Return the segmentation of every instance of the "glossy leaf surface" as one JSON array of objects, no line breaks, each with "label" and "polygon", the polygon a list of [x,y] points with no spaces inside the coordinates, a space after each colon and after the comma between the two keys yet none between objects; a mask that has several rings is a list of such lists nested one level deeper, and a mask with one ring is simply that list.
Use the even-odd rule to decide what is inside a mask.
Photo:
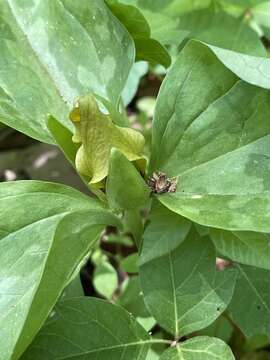
[{"label": "glossy leaf surface", "polygon": [[[151,313],[161,326],[178,338],[209,325],[225,310],[231,299],[235,282],[235,271],[221,272],[215,272],[215,250],[210,240],[206,237],[200,237],[195,230],[191,230],[184,241],[181,241],[181,235],[186,232],[186,223],[182,222],[182,231],[177,231],[172,227],[168,227],[167,232],[163,233],[161,225],[153,219],[145,233],[140,261],[140,279],[146,305]],[[173,237],[178,238],[178,246],[171,240]],[[165,244],[162,238],[166,234],[167,240]],[[157,231],[159,225],[161,230]],[[152,252],[148,251],[151,247]]]},{"label": "glossy leaf surface", "polygon": [[0,63],[0,118],[2,122],[41,141],[54,143],[46,127],[46,117],[49,112],[64,124],[71,128],[68,118],[68,113],[71,108],[76,97],[91,92],[95,92],[116,103],[123,89],[135,56],[134,46],[131,37],[120,23],[112,15],[102,0],[92,0],[90,5],[89,1],[85,0],[80,1],[80,7],[72,0],[43,1],[33,0],[8,0],[1,3],[0,16],[2,26],[0,37],[1,58]]},{"label": "glossy leaf surface", "polygon": [[54,360],[68,358],[94,360],[98,358],[101,360],[105,360],[109,359],[114,360],[125,359],[144,360],[151,342],[147,332],[140,326],[130,314],[120,307],[98,299],[85,297],[71,299],[59,302],[56,308],[56,313],[42,329],[28,350],[22,358],[22,360],[31,360],[37,358],[40,360]]},{"label": "glossy leaf surface", "polygon": [[33,181],[22,181],[11,183],[1,183],[0,188],[0,209],[5,215],[0,222],[0,300],[0,337],[1,359],[10,359],[12,355],[16,360],[29,344],[36,333],[39,329],[75,270],[87,252],[106,224],[118,224],[117,219],[103,209],[99,202],[63,185]]},{"label": "glossy leaf surface", "polygon": [[163,83],[157,102],[153,128],[153,152],[151,169],[164,171],[169,177],[178,176],[177,193],[159,195],[159,200],[170,209],[200,224],[232,230],[248,230],[266,232],[270,230],[269,224],[270,188],[268,182],[268,173],[270,149],[269,144],[270,124],[268,120],[270,115],[270,93],[266,90],[241,81],[221,63],[217,59],[211,50],[196,42],[190,42],[184,49]]}]

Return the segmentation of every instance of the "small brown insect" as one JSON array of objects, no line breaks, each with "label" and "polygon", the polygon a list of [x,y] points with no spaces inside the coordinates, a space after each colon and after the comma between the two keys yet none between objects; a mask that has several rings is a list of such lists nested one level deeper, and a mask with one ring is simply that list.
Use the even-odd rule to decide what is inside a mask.
[{"label": "small brown insect", "polygon": [[148,179],[148,184],[153,194],[154,193],[159,194],[175,192],[176,191],[177,183],[177,179],[176,177],[172,178],[168,178],[166,174],[161,172],[154,172],[152,176]]}]

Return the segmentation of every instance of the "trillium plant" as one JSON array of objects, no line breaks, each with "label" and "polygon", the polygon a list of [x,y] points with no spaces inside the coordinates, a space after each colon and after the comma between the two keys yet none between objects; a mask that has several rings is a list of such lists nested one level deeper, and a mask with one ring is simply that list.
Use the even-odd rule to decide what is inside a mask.
[{"label": "trillium plant", "polygon": [[[270,257],[270,63],[267,38],[270,33],[269,1],[255,1],[115,0],[0,0],[0,123],[39,141],[58,147],[77,173],[86,191],[82,192],[63,184],[32,180],[7,181],[0,184],[0,360],[108,360],[257,360],[270,359]],[[137,87],[151,77],[161,82],[153,115],[146,111],[143,118],[135,103],[141,96]],[[87,280],[82,280],[82,272],[87,273]]]}]

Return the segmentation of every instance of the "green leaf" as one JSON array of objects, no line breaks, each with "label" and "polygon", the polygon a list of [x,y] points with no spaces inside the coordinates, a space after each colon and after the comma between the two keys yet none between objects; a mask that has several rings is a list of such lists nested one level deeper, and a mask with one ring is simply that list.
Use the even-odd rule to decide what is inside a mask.
[{"label": "green leaf", "polygon": [[251,10],[252,15],[256,22],[263,26],[270,27],[270,3],[269,1],[265,1],[267,2],[260,3],[253,7]]},{"label": "green leaf", "polygon": [[79,98],[78,107],[74,108],[70,115],[71,119],[75,125],[76,131],[73,137],[73,142],[82,144],[77,153],[75,162],[77,170],[80,174],[89,178],[92,185],[100,182],[107,176],[108,172],[110,152],[113,146],[119,149],[130,161],[141,159],[144,145],[144,138],[140,133],[132,129],[124,127],[120,127],[114,124],[110,115],[106,115],[100,111],[96,99],[92,94]]},{"label": "green leaf", "polygon": [[139,254],[135,253],[128,256],[121,261],[121,267],[125,272],[130,273],[138,273],[138,255]]},{"label": "green leaf", "polygon": [[102,260],[96,267],[93,276],[93,284],[98,293],[108,299],[111,299],[118,286],[118,276],[116,271],[112,265],[106,260]]},{"label": "green leaf", "polygon": [[131,5],[127,5],[122,3],[117,0],[110,0],[106,2],[113,13],[125,26],[133,38],[149,38],[151,35],[151,31],[146,19],[140,10],[136,7]]},{"label": "green leaf", "polygon": [[212,2],[211,0],[171,0],[173,1],[167,0],[168,6],[164,9],[164,13],[165,13],[173,17],[179,17],[179,15],[206,8],[210,6]]},{"label": "green leaf", "polygon": [[266,270],[260,269],[254,267],[241,265],[237,265],[238,269],[239,269],[234,296],[228,309],[234,322],[240,327],[244,334],[248,337],[258,334],[270,335],[270,296],[269,292],[270,280],[270,272]]},{"label": "green leaf", "polygon": [[[216,256],[214,247],[208,237],[200,237],[194,230],[190,231],[184,242],[181,238],[186,225],[182,223],[182,234],[169,227],[169,220],[167,224],[166,241],[165,246],[162,238],[164,235],[162,227],[157,231],[152,231],[161,224],[152,224],[146,229],[140,261],[140,279],[146,305],[151,313],[161,326],[178,338],[190,333],[208,326],[224,311],[231,299],[233,293],[236,275],[234,270],[223,272],[216,272],[215,267]],[[178,235],[178,246],[171,240]],[[150,255],[149,248],[153,248]]]},{"label": "green leaf", "polygon": [[80,274],[78,274],[75,278],[71,280],[71,281],[64,290],[60,299],[66,299],[64,300],[71,298],[84,296],[84,292],[81,281],[80,276]]},{"label": "green leaf", "polygon": [[114,0],[112,1],[107,1],[109,6],[111,10],[114,14],[125,26],[131,35],[133,37],[136,49],[136,60],[146,60],[153,64],[160,64],[166,67],[170,66],[171,60],[170,56],[165,48],[156,40],[151,38],[151,31],[148,23],[146,19],[142,13],[138,8],[131,5],[127,5]]},{"label": "green leaf", "polygon": [[149,215],[149,223],[143,235],[143,251],[140,255],[140,262],[148,262],[165,255],[168,253],[168,249],[176,249],[185,239],[191,227],[191,223],[186,219],[172,212],[156,200],[153,200],[152,209]]},{"label": "green leaf", "polygon": [[132,247],[134,244],[132,240],[128,235],[122,234],[117,234],[111,233],[113,234],[109,234],[106,238],[106,243],[117,244],[122,245],[128,247]]},{"label": "green leaf", "polygon": [[134,239],[138,249],[139,251],[141,247],[141,241],[144,229],[144,221],[142,215],[141,217],[140,209],[136,209],[132,210],[125,210],[123,220],[125,228],[126,231],[131,233]]},{"label": "green leaf", "polygon": [[147,20],[150,26],[151,30],[152,37],[157,40],[164,45],[174,45],[178,46],[187,36],[189,32],[182,31],[178,29],[178,19],[174,19],[164,14],[159,12],[155,12],[147,10],[143,10],[143,13]]},{"label": "green leaf", "polygon": [[181,14],[197,9],[203,8],[209,6],[212,0],[157,0],[154,2],[151,0],[121,0],[121,2],[138,6],[142,11],[149,10],[153,12],[165,14],[173,17],[177,17]]},{"label": "green leaf", "polygon": [[149,38],[138,38],[135,43],[136,49],[136,59],[139,60],[146,60],[152,64],[155,65],[160,64],[167,68],[168,67],[170,66],[171,62],[171,58],[169,54],[168,54],[166,50],[157,40]]},{"label": "green leaf", "polygon": [[213,46],[208,45],[209,47],[223,64],[240,78],[245,81],[249,83],[263,88],[270,89],[270,79],[269,75],[270,71],[270,59],[268,58],[259,57],[251,56],[220,48]]},{"label": "green leaf", "polygon": [[127,278],[123,284],[122,283],[122,287],[121,291],[117,300],[117,304],[121,305],[123,307],[129,312],[133,314],[134,316],[143,318],[144,317],[149,317],[149,313],[146,308],[143,299],[140,285],[138,276],[133,276],[128,278]]},{"label": "green leaf", "polygon": [[63,125],[57,120],[52,116],[48,116],[47,126],[55,142],[59,147],[62,151],[74,168],[75,164],[76,154],[79,148],[79,145],[74,143],[72,140],[73,135],[71,131]]},{"label": "green leaf", "polygon": [[[164,1],[126,0],[122,0],[122,2],[138,6],[149,23],[153,37],[158,40],[163,44],[173,44],[177,45],[185,39],[189,38],[198,39],[213,45],[251,55],[267,57],[267,53],[263,46],[259,37],[254,30],[250,27],[246,18],[241,16],[248,7],[247,1],[243,0],[244,4],[244,8],[235,5],[236,2],[232,0],[233,5],[229,3],[224,5],[222,0],[217,1],[207,0],[173,0]],[[221,2],[223,6],[225,11],[222,10]]]},{"label": "green leaf", "polygon": [[264,89],[239,81],[234,74],[221,64],[213,53],[198,42],[189,42],[171,69],[162,85],[157,102],[153,127],[153,143],[151,165],[152,172],[158,170],[165,172],[169,177],[178,176],[177,192],[159,195],[159,200],[170,209],[202,225],[233,230],[247,230],[265,232],[269,231],[270,218],[268,209],[270,197],[270,186],[268,173],[270,124],[268,120],[270,115],[270,93]]},{"label": "green leaf", "polygon": [[219,339],[215,338],[207,337],[196,337],[168,350],[161,356],[160,360],[222,360],[234,360],[233,354],[228,345]]},{"label": "green leaf", "polygon": [[32,340],[81,261],[106,224],[118,225],[119,221],[112,215],[103,209],[100,203],[66,186],[36,181],[21,181],[0,184],[0,212],[5,214],[0,221],[0,346],[3,359],[17,359]]},{"label": "green leaf", "polygon": [[144,360],[148,351],[151,341],[148,334],[135,320],[130,314],[120,307],[98,299],[81,297],[58,302],[55,314],[42,329],[22,358],[22,360],[31,360],[35,359],[44,360],[56,360],[60,358],[66,358],[79,359],[86,358],[90,360],[98,359],[105,360],[133,359]]},{"label": "green leaf", "polygon": [[263,269],[270,270],[270,265],[269,261],[270,255],[270,249],[269,245],[270,239],[269,234],[252,232],[233,232],[216,229],[211,229],[210,235],[215,245],[218,252],[224,256],[234,261],[247,265],[255,266]]},{"label": "green leaf", "polygon": [[119,210],[126,209],[134,209],[145,206],[149,202],[150,196],[150,191],[146,183],[138,171],[133,164],[129,162],[127,158],[119,151],[114,147],[111,152],[108,175],[106,183],[106,191],[110,208]]},{"label": "green leaf", "polygon": [[134,276],[126,278],[126,280],[122,284],[119,296],[115,302],[120,305],[133,315],[140,324],[149,332],[156,322],[150,315],[147,309],[143,300],[143,296],[139,281],[138,275],[134,275]]},{"label": "green leaf", "polygon": [[134,63],[129,74],[126,84],[122,93],[122,97],[124,105],[128,105],[131,102],[135,95],[137,91],[139,84],[141,78],[146,74],[148,70],[148,66],[147,62],[143,61],[139,61],[139,62]]},{"label": "green leaf", "polygon": [[194,38],[212,45],[246,54],[257,56],[268,56],[257,34],[246,24],[242,18],[236,18],[227,14],[222,11],[216,11],[211,7],[206,9],[193,11],[179,17],[179,28],[183,31],[189,31],[189,38]]},{"label": "green leaf", "polygon": [[46,117],[49,112],[63,124],[71,129],[71,125],[68,121],[68,114],[76,97],[85,93],[94,92],[105,97],[116,104],[123,89],[135,56],[134,45],[130,36],[124,28],[110,12],[102,0],[80,1],[80,7],[72,0],[45,1],[31,0],[9,0],[1,3],[0,18],[2,25],[0,39],[1,56],[0,63],[0,121],[41,141],[53,143],[53,139],[46,127]]}]

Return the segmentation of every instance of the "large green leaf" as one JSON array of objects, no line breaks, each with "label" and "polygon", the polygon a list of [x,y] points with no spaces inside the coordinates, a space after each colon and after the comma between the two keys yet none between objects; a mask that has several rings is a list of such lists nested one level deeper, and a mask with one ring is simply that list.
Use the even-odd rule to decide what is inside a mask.
[{"label": "large green leaf", "polygon": [[44,326],[22,358],[22,360],[31,360],[35,359],[44,360],[54,360],[68,358],[77,359],[98,360],[118,360],[123,359],[145,360],[151,341],[148,334],[135,320],[127,311],[120,307],[98,299],[82,297],[60,301],[56,307],[56,312]]},{"label": "large green leaf", "polygon": [[228,309],[234,322],[240,327],[244,334],[248,337],[258,334],[270,335],[270,296],[269,292],[270,280],[270,272],[266,270],[260,269],[254,267],[241,265],[237,265],[239,270],[234,295],[230,305]]},{"label": "large green leaf", "polygon": [[0,210],[2,215],[0,223],[0,337],[1,359],[17,359],[29,344],[36,333],[39,329],[75,270],[88,251],[91,245],[103,229],[105,224],[117,224],[118,222],[111,214],[102,209],[100,203],[68,187],[56,184],[33,181],[2,183],[0,187]]},{"label": "large green leaf", "polygon": [[233,354],[228,345],[219,339],[215,338],[207,337],[196,337],[168,350],[161,356],[160,360],[234,360]]},{"label": "large green leaf", "polygon": [[[176,216],[172,214],[171,222],[169,213],[165,218],[167,229],[164,233],[162,225],[159,221],[159,209],[156,209],[152,221],[146,231],[144,239],[140,261],[140,279],[146,305],[159,324],[177,338],[208,326],[224,311],[231,299],[235,281],[235,271],[221,272],[215,272],[215,260],[216,256],[214,246],[207,237],[200,237],[194,229],[189,233],[183,243],[182,235],[187,233],[187,227],[185,221],[181,220],[177,223],[172,219]],[[175,226],[169,226],[172,222]],[[178,240],[178,246],[174,240]]]},{"label": "large green leaf", "polygon": [[178,176],[178,184],[176,193],[163,194],[159,196],[159,200],[172,210],[201,224],[233,230],[249,230],[265,232],[270,230],[269,214],[270,186],[268,172],[270,150],[269,143],[270,125],[269,121],[270,111],[270,94],[267,90],[259,88],[238,80],[216,57],[208,47],[196,42],[190,42],[181,53],[178,59],[169,72],[162,86],[157,102],[153,127],[153,154],[151,162],[151,169],[164,171],[169,177]]},{"label": "large green leaf", "polygon": [[210,233],[211,237],[215,244],[217,251],[224,256],[232,260],[240,263],[270,270],[270,238],[269,234],[265,233],[247,232],[238,232],[228,231],[217,229],[211,229]]},{"label": "large green leaf", "polygon": [[91,91],[103,96],[116,103],[123,89],[135,56],[134,44],[129,34],[107,8],[102,0],[80,1],[80,6],[72,0],[41,1],[35,0],[9,0],[1,2],[0,13],[1,28],[0,41],[1,54],[0,63],[0,121],[44,142],[54,143],[46,127],[45,121],[48,113],[53,115],[68,127],[72,126],[68,122],[68,113],[71,108],[75,98]]},{"label": "large green leaf", "polygon": [[112,116],[102,113],[94,96],[92,94],[81,97],[78,101],[78,105],[72,111],[70,117],[76,127],[76,131],[73,137],[73,142],[81,144],[77,153],[75,162],[78,172],[82,175],[88,178],[91,184],[96,184],[103,180],[108,175],[109,160],[111,149],[114,147],[118,149],[131,161],[141,159],[144,145],[144,138],[142,134],[130,128],[117,126],[113,122]]}]

